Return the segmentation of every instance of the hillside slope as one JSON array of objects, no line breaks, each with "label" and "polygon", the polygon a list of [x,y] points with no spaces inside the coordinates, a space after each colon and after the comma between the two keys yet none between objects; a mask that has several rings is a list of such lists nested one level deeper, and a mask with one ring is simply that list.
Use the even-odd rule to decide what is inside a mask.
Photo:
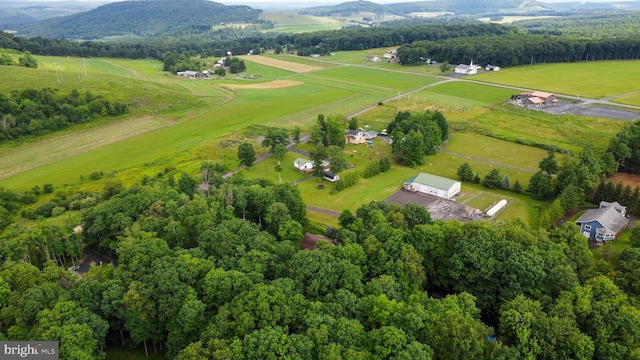
[{"label": "hillside slope", "polygon": [[48,38],[61,38],[90,40],[118,36],[138,36],[143,37],[160,36],[164,33],[182,29],[191,28],[209,29],[213,25],[232,22],[254,22],[262,11],[245,6],[227,6],[222,4],[204,0],[144,0],[110,3],[84,13],[50,19],[17,27],[18,33],[23,36],[40,36]]}]

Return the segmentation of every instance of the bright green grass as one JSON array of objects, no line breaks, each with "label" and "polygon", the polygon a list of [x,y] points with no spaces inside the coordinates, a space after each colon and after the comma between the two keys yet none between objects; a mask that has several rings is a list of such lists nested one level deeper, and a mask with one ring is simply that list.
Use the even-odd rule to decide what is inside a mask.
[{"label": "bright green grass", "polygon": [[360,109],[363,103],[369,104],[374,101],[372,96],[366,96],[322,86],[310,85],[296,86],[294,92],[290,88],[265,90],[241,90],[234,100],[200,115],[195,112],[192,118],[170,127],[153,131],[134,138],[112,143],[96,149],[67,153],[68,157],[30,170],[26,170],[17,175],[1,180],[0,184],[12,188],[23,188],[45,183],[64,184],[96,171],[108,172],[113,171],[119,172],[133,167],[148,166],[154,167],[171,165],[174,157],[213,138],[220,137],[227,133],[234,132],[253,124],[277,122],[278,126],[288,126],[292,124],[310,124],[319,113],[331,113],[336,110],[353,111]]},{"label": "bright green grass", "polygon": [[275,25],[273,29],[266,30],[266,32],[293,33],[307,32],[338,29],[345,25],[345,22],[330,18],[288,13],[272,13],[266,12],[261,15],[261,19],[271,20]]},{"label": "bright green grass", "polygon": [[480,105],[490,104],[494,103],[507,101],[513,93],[513,90],[467,82],[461,81],[454,81],[452,82],[446,82],[424,90],[427,93],[435,93],[451,97],[460,98],[471,101],[475,104]]},{"label": "bright green grass", "polygon": [[614,102],[622,104],[627,104],[631,105],[640,106],[640,92],[636,92],[636,93],[624,96],[622,96],[611,99],[612,102]]},{"label": "bright green grass", "polygon": [[[493,204],[505,198],[496,194],[490,193],[482,191],[477,193],[471,198],[464,203],[467,205],[483,211]],[[511,200],[510,198],[506,200]]]},{"label": "bright green grass", "polygon": [[588,146],[599,152],[606,149],[609,140],[628,122],[608,119],[591,118],[587,121],[582,117],[568,114],[562,115],[553,115],[538,111],[524,109],[510,105],[503,105],[484,111],[454,114],[445,113],[452,127],[460,131],[479,133],[510,141],[521,139],[555,145],[559,147],[577,152]]},{"label": "bright green grass", "polygon": [[497,72],[485,72],[471,77],[472,79],[538,90],[583,97],[598,98],[613,96],[639,90],[637,79],[640,79],[640,60],[628,60],[626,61],[600,61],[569,63],[541,64],[532,66],[523,66],[504,69]]},{"label": "bright green grass", "polygon": [[426,76],[417,76],[412,74],[396,73],[371,69],[362,67],[347,66],[315,71],[312,76],[326,78],[338,82],[354,83],[366,85],[370,87],[375,87],[384,90],[394,90],[405,91],[434,83],[440,79]]},{"label": "bright green grass", "polygon": [[548,155],[546,150],[539,148],[528,146],[477,134],[469,133],[453,133],[446,146],[446,150],[474,157],[499,163],[537,171],[539,162]]}]

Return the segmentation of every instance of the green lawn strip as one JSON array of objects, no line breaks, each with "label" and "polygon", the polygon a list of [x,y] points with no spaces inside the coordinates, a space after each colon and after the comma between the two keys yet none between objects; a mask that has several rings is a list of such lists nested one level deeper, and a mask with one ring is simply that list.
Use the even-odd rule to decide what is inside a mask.
[{"label": "green lawn strip", "polygon": [[540,148],[529,146],[472,133],[463,133],[457,132],[452,134],[446,146],[445,150],[513,166],[520,167],[537,171],[539,162],[548,155],[546,150]]},{"label": "green lawn strip", "polygon": [[607,97],[630,92],[637,90],[637,82],[631,80],[640,78],[640,60],[627,60],[625,61],[599,61],[568,63],[542,64],[531,66],[522,66],[504,69],[497,72],[486,72],[470,77],[470,79],[502,84],[575,96],[578,95],[583,97],[598,98]]},{"label": "green lawn strip", "polygon": [[321,230],[325,230],[329,226],[334,228],[338,228],[339,224],[338,217],[307,209],[307,218],[310,222],[310,226]]},{"label": "green lawn strip", "polygon": [[336,81],[342,81],[362,84],[368,86],[400,91],[405,91],[417,88],[440,81],[440,79],[427,76],[418,76],[411,74],[407,74],[361,67],[347,66],[344,66],[313,72],[313,76],[327,78]]},{"label": "green lawn strip", "polygon": [[640,92],[628,95],[614,98],[609,101],[622,104],[627,104],[631,105],[640,106]]}]

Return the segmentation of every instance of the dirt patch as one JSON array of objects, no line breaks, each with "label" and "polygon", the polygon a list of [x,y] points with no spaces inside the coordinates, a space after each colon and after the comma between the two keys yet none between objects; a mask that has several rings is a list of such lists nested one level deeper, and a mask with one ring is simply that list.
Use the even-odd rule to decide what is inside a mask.
[{"label": "dirt patch", "polygon": [[300,73],[318,70],[323,69],[320,67],[292,62],[266,57],[255,55],[249,56],[238,56],[244,60],[253,62],[259,64],[268,66],[284,70]]},{"label": "dirt patch", "polygon": [[232,90],[245,89],[273,89],[290,87],[300,85],[305,83],[297,81],[289,80],[274,80],[268,82],[262,83],[242,85],[228,84],[221,84],[222,87]]},{"label": "dirt patch", "polygon": [[624,173],[618,173],[612,177],[611,177],[607,179],[615,184],[619,183],[623,183],[625,185],[629,185],[633,188],[640,185],[640,175]]}]

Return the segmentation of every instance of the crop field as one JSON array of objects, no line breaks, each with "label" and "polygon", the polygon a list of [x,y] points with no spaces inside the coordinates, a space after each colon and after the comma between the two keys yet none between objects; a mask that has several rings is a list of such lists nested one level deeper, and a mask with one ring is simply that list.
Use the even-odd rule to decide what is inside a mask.
[{"label": "crop field", "polygon": [[335,19],[324,17],[319,17],[308,15],[281,13],[273,13],[265,12],[259,18],[272,21],[275,25],[273,29],[267,29],[266,32],[295,33],[340,29],[345,25],[345,22]]},{"label": "crop field", "polygon": [[298,73],[313,71],[321,69],[321,67],[305,64],[282,60],[271,57],[266,57],[258,55],[253,55],[249,56],[245,55],[246,56],[239,56],[241,59],[255,63],[275,68],[293,72]]},{"label": "crop field", "polygon": [[638,91],[638,83],[629,79],[640,79],[640,60],[628,60],[626,61],[596,61],[572,63],[548,64],[540,64],[532,66],[523,66],[505,69],[495,72],[486,72],[470,77],[472,79],[513,86],[562,94],[595,98],[603,98]]},{"label": "crop field", "polygon": [[293,63],[303,64],[316,67],[327,68],[344,65],[340,63],[335,63],[324,61],[333,57],[321,57],[320,60],[315,60],[310,57],[303,57],[295,55],[289,54],[281,54],[277,55],[269,54],[265,54],[261,57],[265,57]]},{"label": "crop field", "polygon": [[344,66],[335,68],[327,69],[313,73],[312,76],[324,78],[339,82],[363,84],[369,87],[376,87],[384,89],[405,91],[434,83],[441,79],[428,76],[417,76],[410,74],[398,73],[351,66]]}]

